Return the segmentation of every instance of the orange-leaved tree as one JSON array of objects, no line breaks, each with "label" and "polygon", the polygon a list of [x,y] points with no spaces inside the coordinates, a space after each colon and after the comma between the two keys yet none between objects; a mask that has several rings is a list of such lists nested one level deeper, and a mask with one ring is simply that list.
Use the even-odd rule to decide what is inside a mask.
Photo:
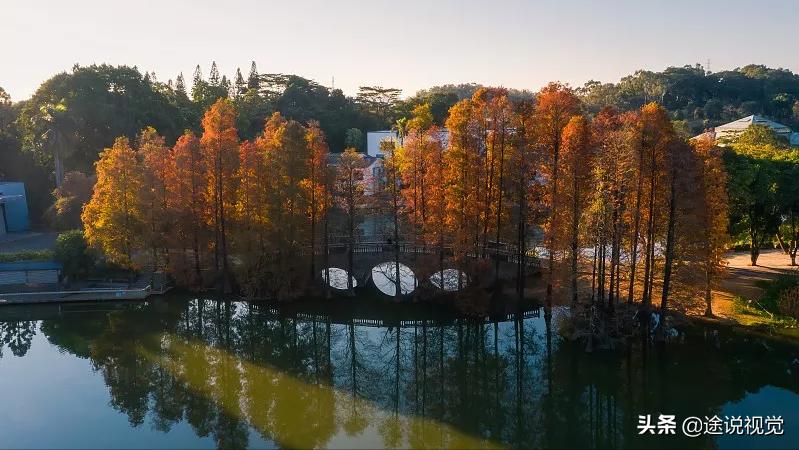
[{"label": "orange-leaved tree", "polygon": [[461,270],[465,269],[466,255],[470,250],[478,251],[478,238],[480,205],[479,200],[480,185],[478,149],[479,143],[475,136],[472,120],[472,102],[467,99],[454,104],[445,125],[449,132],[448,150],[444,153],[444,170],[447,225],[451,232],[455,262]]},{"label": "orange-leaved tree", "polygon": [[701,207],[697,211],[701,221],[702,237],[700,251],[700,260],[704,277],[704,285],[705,315],[713,316],[711,290],[718,282],[726,267],[725,253],[729,243],[728,227],[729,223],[729,212],[727,188],[727,174],[722,157],[722,149],[709,139],[694,139],[690,142],[701,163],[701,170],[702,196]]},{"label": "orange-leaved tree", "polygon": [[578,113],[581,107],[580,102],[571,88],[557,83],[551,83],[540,90],[536,99],[536,104],[534,116],[537,129],[538,142],[547,153],[547,162],[542,166],[543,172],[549,187],[546,201],[549,207],[549,219],[547,224],[548,240],[548,271],[546,297],[547,311],[552,307],[553,283],[553,278],[555,270],[556,236],[556,231],[559,227],[558,220],[559,216],[558,205],[562,202],[559,196],[561,177],[560,156],[563,130],[572,116]]},{"label": "orange-leaved tree", "polygon": [[239,154],[238,183],[235,210],[235,219],[234,248],[238,255],[243,261],[247,277],[257,277],[258,273],[252,271],[266,252],[266,234],[269,221],[266,208],[268,200],[268,186],[266,182],[267,170],[262,149],[252,141],[245,141],[240,144]]},{"label": "orange-leaved tree", "polygon": [[[565,201],[563,211],[568,211],[563,217],[554,222],[563,228],[564,234],[569,243],[571,299],[571,306],[575,307],[578,301],[578,268],[580,248],[580,231],[584,226],[583,213],[588,197],[589,185],[591,181],[592,149],[590,138],[590,129],[588,119],[580,115],[572,117],[563,130],[562,141],[562,168],[565,178],[571,182],[564,183],[561,199]],[[557,230],[550,230],[554,234],[558,234]]]},{"label": "orange-leaved tree", "polygon": [[[208,249],[210,232],[207,224],[211,223],[213,219],[210,212],[212,208],[206,193],[208,178],[199,140],[191,131],[186,131],[177,141],[171,153],[172,163],[168,166],[172,172],[166,179],[168,197],[167,201],[170,213],[174,220],[174,227],[170,233],[170,245],[181,250],[183,267],[179,274],[173,273],[193,285],[202,285],[203,253]],[[191,264],[187,260],[187,250],[191,250]],[[189,270],[190,265],[193,270]]]},{"label": "orange-leaved tree", "polygon": [[173,227],[173,222],[168,205],[169,194],[167,188],[167,180],[174,172],[170,166],[173,162],[170,153],[170,148],[166,145],[165,140],[153,127],[147,127],[140,132],[137,141],[137,151],[142,161],[146,188],[141,191],[142,197],[139,201],[143,206],[147,225],[145,229],[144,238],[151,255],[151,264],[156,271],[165,267],[168,261],[168,243],[167,234]]},{"label": "orange-leaved tree", "polygon": [[[328,191],[330,187],[327,181],[327,166],[329,150],[324,133],[317,121],[310,121],[307,126],[305,138],[308,149],[307,170],[307,177],[301,182],[306,196],[307,213],[310,220],[309,243],[311,247],[311,255],[310,274],[312,278],[316,276],[315,260],[318,225],[321,217],[328,214],[329,205],[327,199],[329,195]],[[323,252],[327,256],[328,249],[326,244]],[[325,230],[325,241],[328,236]]]},{"label": "orange-leaved tree", "polygon": [[101,250],[111,262],[127,268],[135,268],[134,258],[142,243],[141,237],[145,222],[144,212],[140,203],[141,191],[146,187],[141,163],[127,138],[121,137],[116,139],[113,146],[104,150],[96,164],[97,178],[91,199],[84,208],[81,216],[85,236],[88,244]]},{"label": "orange-leaved tree", "polygon": [[364,160],[363,154],[352,148],[348,148],[341,155],[337,170],[335,184],[336,200],[339,206],[343,210],[346,219],[347,239],[348,248],[347,255],[347,288],[350,294],[353,295],[353,287],[352,278],[354,263],[354,247],[356,243],[356,229],[362,217],[359,211],[364,205],[364,187],[362,183],[363,178]]},{"label": "orange-leaved tree", "polygon": [[235,207],[236,177],[239,159],[238,152],[239,140],[235,125],[236,113],[231,100],[220,98],[206,112],[202,120],[203,132],[200,143],[208,176],[206,194],[213,213],[211,223],[214,230],[214,243],[215,269],[221,272],[221,284],[223,292],[230,292],[232,288],[228,254],[228,224],[230,212]]}]

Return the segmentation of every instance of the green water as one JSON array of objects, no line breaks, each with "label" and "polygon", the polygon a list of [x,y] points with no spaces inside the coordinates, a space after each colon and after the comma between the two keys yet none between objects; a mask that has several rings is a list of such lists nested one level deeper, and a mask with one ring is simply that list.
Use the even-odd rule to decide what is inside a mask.
[{"label": "green water", "polygon": [[[144,303],[21,307],[0,307],[0,448],[112,448],[431,447],[641,448],[646,447],[796,448],[799,444],[799,348],[709,329],[692,329],[664,349],[639,343],[611,354],[586,354],[580,346],[562,340],[557,333],[558,310],[550,328],[538,309],[477,320],[459,317],[437,307],[417,305],[375,305],[368,302],[274,306],[176,297]],[[785,423],[783,436],[637,436],[638,414],[676,414],[676,416],[781,415]]]}]

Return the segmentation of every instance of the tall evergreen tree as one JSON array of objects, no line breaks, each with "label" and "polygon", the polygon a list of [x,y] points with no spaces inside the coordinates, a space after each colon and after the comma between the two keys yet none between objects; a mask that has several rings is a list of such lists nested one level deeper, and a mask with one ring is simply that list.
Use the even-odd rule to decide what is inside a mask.
[{"label": "tall evergreen tree", "polygon": [[219,86],[221,82],[219,72],[215,60],[212,64],[209,75],[209,84],[212,86]]},{"label": "tall evergreen tree", "polygon": [[256,65],[255,61],[252,61],[250,70],[247,82],[247,88],[252,89],[258,90],[260,83],[259,76]]},{"label": "tall evergreen tree", "polygon": [[246,90],[247,90],[247,86],[241,72],[240,68],[236,68],[236,75],[234,83],[235,95],[238,96],[243,95]]},{"label": "tall evergreen tree", "polygon": [[179,94],[186,95],[186,90],[184,77],[182,73],[182,72],[177,76],[175,84],[175,91]]}]

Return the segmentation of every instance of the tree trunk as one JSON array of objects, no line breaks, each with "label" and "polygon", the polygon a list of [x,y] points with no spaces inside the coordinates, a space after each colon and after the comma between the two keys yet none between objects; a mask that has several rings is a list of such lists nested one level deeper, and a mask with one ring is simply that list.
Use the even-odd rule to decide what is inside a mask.
[{"label": "tree trunk", "polygon": [[704,315],[707,317],[713,317],[712,304],[712,294],[711,289],[712,273],[709,266],[706,268],[705,287],[705,291],[704,296],[706,305],[706,309]]},{"label": "tree trunk", "polygon": [[618,211],[614,203],[612,218],[611,237],[611,249],[609,286],[607,299],[608,303],[608,309],[612,311],[614,308],[614,294],[617,289],[617,285],[618,257],[619,251],[617,238],[619,225]]},{"label": "tree trunk", "polygon": [[750,256],[751,266],[757,266],[757,260],[759,256],[760,251],[759,244],[759,237],[757,231],[752,227],[750,227]]},{"label": "tree trunk", "polygon": [[313,166],[312,164],[311,177],[311,216],[310,239],[310,246],[311,250],[310,252],[309,283],[312,283],[316,276],[316,270],[315,261],[316,249],[315,242],[316,232],[317,210],[315,194],[316,188],[316,182],[314,174]]},{"label": "tree trunk", "polygon": [[224,203],[223,185],[221,175],[221,160],[220,162],[220,175],[218,183],[220,210],[220,228],[222,251],[221,258],[222,256],[223,272],[223,293],[228,294],[232,292],[232,287],[230,281],[230,276],[228,258],[226,231],[226,223]]},{"label": "tree trunk", "polygon": [[[504,160],[505,138],[505,134],[504,123],[500,139],[499,171],[498,182],[498,200],[497,198],[498,203],[496,223],[496,238],[497,252],[499,249],[501,234],[501,226],[503,195],[504,173]],[[497,283],[499,278],[500,259],[498,254],[495,254],[495,278],[494,282]]]},{"label": "tree trunk", "polygon": [[62,157],[63,149],[62,150],[63,145],[60,138],[55,146],[54,159],[54,172],[56,188],[60,188],[62,186],[64,177],[64,170]]},{"label": "tree trunk", "polygon": [[[325,273],[325,297],[330,298],[331,294],[329,258],[329,208],[330,206],[326,200],[324,221],[323,228],[324,235],[323,262]],[[352,273],[347,273],[346,276],[351,277]],[[326,198],[327,200],[328,193],[326,193]]]},{"label": "tree trunk", "polygon": [[579,211],[579,186],[578,177],[573,175],[573,198],[572,209],[571,244],[571,282],[572,298],[571,305],[573,309],[576,306],[578,301],[578,253]]},{"label": "tree trunk", "polygon": [[394,198],[394,247],[395,269],[395,300],[399,302],[402,299],[400,265],[399,259],[400,255],[399,232],[398,228],[399,226],[398,213],[397,196],[395,193]]},{"label": "tree trunk", "polygon": [[675,215],[676,209],[676,174],[672,174],[671,180],[669,206],[669,212],[667,236],[665,262],[661,303],[661,314],[666,312],[671,278],[672,266],[674,254],[674,242],[675,238],[674,233],[676,219]]},{"label": "tree trunk", "polygon": [[549,315],[552,307],[553,286],[554,272],[554,231],[556,228],[558,185],[559,171],[559,149],[560,133],[556,131],[553,149],[553,164],[552,195],[551,199],[552,205],[550,226],[550,230],[548,256],[548,272],[546,292],[546,306],[545,315]]},{"label": "tree trunk", "polygon": [[[517,260],[517,292],[521,300],[524,294],[526,263],[526,200],[524,179],[525,169],[521,170],[522,175],[519,179],[518,188],[519,197],[518,216]],[[523,161],[523,166],[526,166]]]},{"label": "tree trunk", "polygon": [[651,158],[650,187],[649,193],[648,220],[646,240],[646,250],[644,274],[644,281],[643,306],[647,309],[651,306],[654,268],[655,227],[655,206],[654,201],[655,199],[656,185],[655,149],[653,145]]},{"label": "tree trunk", "polygon": [[592,266],[592,275],[591,298],[592,305],[596,299],[597,271],[598,257],[597,259],[598,253],[598,243],[594,243],[593,249]]},{"label": "tree trunk", "polygon": [[791,259],[791,266],[797,266],[796,262],[797,250],[799,250],[799,236],[797,236],[797,226],[795,214],[792,210],[790,214],[791,232],[791,238],[789,244],[789,255]]},{"label": "tree trunk", "polygon": [[354,212],[351,204],[348,216],[348,233],[347,268],[347,287],[349,296],[354,296],[353,285],[352,281],[354,266],[354,217],[353,219]]},{"label": "tree trunk", "polygon": [[630,267],[630,278],[627,302],[629,305],[633,302],[635,287],[635,281],[637,257],[640,231],[640,224],[641,214],[640,209],[642,197],[643,179],[643,145],[642,149],[639,153],[639,161],[636,196],[634,222],[634,228],[630,253],[631,260]]}]

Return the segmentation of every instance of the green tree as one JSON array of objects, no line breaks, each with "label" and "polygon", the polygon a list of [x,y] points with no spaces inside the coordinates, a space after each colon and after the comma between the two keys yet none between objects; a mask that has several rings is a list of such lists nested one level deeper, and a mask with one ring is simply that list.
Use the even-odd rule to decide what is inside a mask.
[{"label": "green tree", "polygon": [[138,69],[124,66],[94,65],[86,67],[75,66],[71,72],[58,74],[43,83],[29,100],[21,107],[17,121],[23,148],[35,155],[38,161],[54,170],[56,174],[56,186],[60,186],[64,172],[75,170],[90,174],[101,150],[112,145],[116,137],[123,136],[133,140],[141,128],[152,126],[160,131],[168,141],[173,141],[187,126],[185,114],[176,102],[177,98],[165,84],[145,80]]},{"label": "green tree", "polygon": [[63,265],[63,274],[71,280],[87,276],[91,271],[94,264],[94,260],[93,256],[90,252],[82,231],[80,230],[71,230],[59,234],[56,240],[54,255],[55,259]]},{"label": "green tree", "polygon": [[777,190],[778,172],[775,162],[776,155],[781,151],[771,131],[764,126],[751,126],[735,141],[724,154],[728,177],[728,191],[730,199],[730,212],[733,233],[740,237],[745,235],[749,242],[751,264],[756,266],[761,247],[775,235],[780,223],[780,217],[776,194]]},{"label": "green tree", "polygon": [[359,129],[355,128],[351,128],[346,131],[346,136],[344,142],[347,148],[353,148],[359,151],[363,151],[365,144],[365,138],[364,133]]},{"label": "green tree", "polygon": [[255,61],[252,61],[250,71],[248,76],[247,85],[249,89],[257,90],[260,86],[260,80]]},{"label": "green tree", "polygon": [[779,152],[776,159],[778,174],[776,199],[782,222],[777,231],[777,237],[780,247],[791,259],[791,265],[796,266],[796,259],[799,248],[799,150],[785,150]]},{"label": "green tree", "polygon": [[375,116],[378,120],[381,127],[388,127],[394,122],[396,111],[399,101],[401,90],[394,88],[386,88],[379,86],[361,86],[356,97],[356,101],[362,108]]}]

